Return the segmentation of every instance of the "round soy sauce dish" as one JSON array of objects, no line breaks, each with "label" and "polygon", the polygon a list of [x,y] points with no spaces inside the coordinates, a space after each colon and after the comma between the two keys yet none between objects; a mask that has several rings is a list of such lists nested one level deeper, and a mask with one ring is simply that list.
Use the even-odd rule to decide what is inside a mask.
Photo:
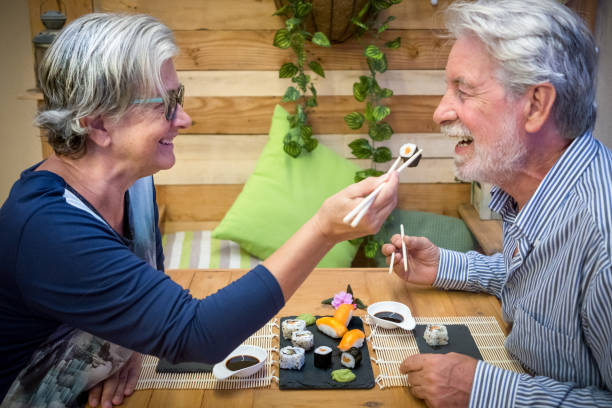
[{"label": "round soy sauce dish", "polygon": [[392,301],[382,301],[370,305],[367,309],[367,311],[374,323],[382,328],[389,329],[400,328],[406,330],[412,330],[416,327],[416,322],[412,316],[409,308],[405,305],[401,303]]}]

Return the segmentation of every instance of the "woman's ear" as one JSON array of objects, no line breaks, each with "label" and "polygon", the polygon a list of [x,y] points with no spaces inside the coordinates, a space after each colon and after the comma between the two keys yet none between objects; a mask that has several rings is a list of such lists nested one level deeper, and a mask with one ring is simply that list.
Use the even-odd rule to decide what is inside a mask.
[{"label": "woman's ear", "polygon": [[81,119],[81,126],[87,128],[88,132],[88,137],[92,142],[101,147],[107,147],[111,141],[108,133],[105,127],[103,118],[100,116],[92,117],[88,116]]},{"label": "woman's ear", "polygon": [[527,98],[525,108],[525,131],[529,133],[536,133],[541,129],[549,118],[556,98],[556,91],[553,85],[548,82],[543,83],[531,86],[527,92]]}]

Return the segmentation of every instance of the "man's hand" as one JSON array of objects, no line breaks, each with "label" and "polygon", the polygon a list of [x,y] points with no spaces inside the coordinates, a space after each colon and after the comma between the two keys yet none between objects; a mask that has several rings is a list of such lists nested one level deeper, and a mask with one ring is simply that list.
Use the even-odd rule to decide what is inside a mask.
[{"label": "man's hand", "polygon": [[90,389],[88,400],[90,406],[97,407],[100,402],[101,408],[112,408],[113,405],[118,405],[122,404],[124,397],[132,394],[134,390],[138,380],[141,368],[142,357],[140,353],[134,352],[130,358],[121,369],[117,371],[114,375],[99,383]]},{"label": "man's hand", "polygon": [[468,407],[471,390],[477,364],[477,360],[465,355],[454,353],[447,354],[419,354],[406,358],[400,367],[400,372],[408,375],[408,381],[411,386],[410,390],[415,397],[425,400],[428,407]]}]

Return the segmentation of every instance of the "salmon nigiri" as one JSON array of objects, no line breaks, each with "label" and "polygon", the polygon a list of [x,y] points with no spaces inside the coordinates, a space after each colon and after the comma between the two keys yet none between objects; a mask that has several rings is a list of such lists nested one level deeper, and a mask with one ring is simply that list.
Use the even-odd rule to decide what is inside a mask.
[{"label": "salmon nigiri", "polygon": [[327,317],[322,317],[316,320],[316,325],[319,330],[325,334],[333,338],[339,338],[343,336],[347,332],[347,328],[340,322],[332,317],[326,316]]},{"label": "salmon nigiri", "polygon": [[353,304],[342,304],[338,306],[338,307],[333,317],[342,324],[346,327],[348,326],[352,317],[354,308]]},{"label": "salmon nigiri", "polygon": [[358,348],[362,347],[365,337],[364,331],[358,329],[354,329],[349,331],[343,335],[342,339],[338,345],[338,349],[342,351],[346,351],[353,347]]}]

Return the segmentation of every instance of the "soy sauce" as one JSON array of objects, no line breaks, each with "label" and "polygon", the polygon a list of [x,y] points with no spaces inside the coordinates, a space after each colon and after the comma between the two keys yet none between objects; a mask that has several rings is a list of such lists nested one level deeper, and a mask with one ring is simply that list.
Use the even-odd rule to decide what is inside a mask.
[{"label": "soy sauce", "polygon": [[257,364],[259,363],[259,360],[255,357],[247,355],[240,355],[231,358],[226,362],[226,366],[229,370],[234,371],[240,370]]},{"label": "soy sauce", "polygon": [[374,316],[378,318],[396,323],[400,323],[404,320],[403,316],[397,313],[388,311],[380,311],[382,312],[375,313]]}]

